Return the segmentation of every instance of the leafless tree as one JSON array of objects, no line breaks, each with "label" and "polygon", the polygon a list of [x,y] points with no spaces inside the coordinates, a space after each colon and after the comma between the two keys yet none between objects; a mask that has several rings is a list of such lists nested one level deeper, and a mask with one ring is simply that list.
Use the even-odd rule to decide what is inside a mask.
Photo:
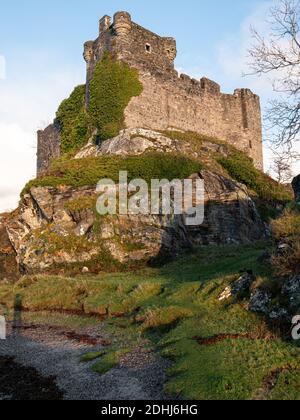
[{"label": "leafless tree", "polygon": [[300,2],[295,0],[279,0],[276,4],[270,11],[270,33],[266,38],[252,28],[252,32],[254,40],[254,44],[250,50],[251,63],[250,63],[253,73],[260,75],[266,74],[270,75],[273,85],[274,91],[279,93],[279,99],[272,101],[266,115],[266,119],[268,123],[268,128],[275,133],[274,142],[276,146],[282,146],[289,150],[291,150],[295,142],[300,140]]},{"label": "leafless tree", "polygon": [[273,164],[271,168],[272,171],[276,177],[277,181],[280,183],[290,183],[293,177],[292,164],[297,160],[299,160],[300,156],[299,154],[290,150],[280,149],[274,149],[272,150],[274,157]]}]

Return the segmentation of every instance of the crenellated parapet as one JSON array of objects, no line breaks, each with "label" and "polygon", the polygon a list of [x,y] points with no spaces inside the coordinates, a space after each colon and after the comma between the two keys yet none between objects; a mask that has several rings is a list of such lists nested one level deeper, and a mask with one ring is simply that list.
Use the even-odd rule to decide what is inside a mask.
[{"label": "crenellated parapet", "polygon": [[114,16],[113,23],[113,28],[116,36],[124,36],[128,35],[131,31],[132,27],[132,22],[130,14],[126,12],[122,11],[121,12],[117,12]]}]

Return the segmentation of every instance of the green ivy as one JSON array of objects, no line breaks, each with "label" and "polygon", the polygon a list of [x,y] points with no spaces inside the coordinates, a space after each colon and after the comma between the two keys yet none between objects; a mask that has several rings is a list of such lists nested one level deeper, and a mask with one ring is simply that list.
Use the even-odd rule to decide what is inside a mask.
[{"label": "green ivy", "polygon": [[124,112],[132,97],[141,95],[142,89],[142,85],[139,80],[137,70],[130,68],[127,64],[113,60],[107,52],[103,58],[96,66],[93,77],[90,83],[90,102],[88,111],[93,125],[97,128],[101,141],[116,136],[123,127],[124,117]]},{"label": "green ivy", "polygon": [[63,101],[58,110],[56,116],[61,128],[61,154],[68,154],[80,149],[80,147],[84,146],[87,141],[87,137],[89,129],[88,115],[85,110],[85,85],[81,85],[76,87],[68,99]]}]

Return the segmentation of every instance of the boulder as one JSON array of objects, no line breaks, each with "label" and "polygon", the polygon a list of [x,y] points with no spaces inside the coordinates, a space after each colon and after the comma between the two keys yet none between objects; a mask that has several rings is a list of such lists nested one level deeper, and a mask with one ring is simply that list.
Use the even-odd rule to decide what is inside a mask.
[{"label": "boulder", "polygon": [[272,300],[272,295],[269,291],[260,289],[256,289],[251,295],[249,303],[249,308],[248,306],[249,311],[256,313],[263,314],[267,315],[269,312],[269,306]]},{"label": "boulder", "polygon": [[291,325],[291,316],[286,308],[283,307],[279,305],[276,305],[276,306],[272,308],[268,316],[270,321],[275,324],[280,323],[280,324],[285,323]]},{"label": "boulder", "polygon": [[285,282],[282,288],[282,295],[287,299],[287,303],[289,308],[292,312],[295,312],[300,310],[300,275],[295,275]]}]

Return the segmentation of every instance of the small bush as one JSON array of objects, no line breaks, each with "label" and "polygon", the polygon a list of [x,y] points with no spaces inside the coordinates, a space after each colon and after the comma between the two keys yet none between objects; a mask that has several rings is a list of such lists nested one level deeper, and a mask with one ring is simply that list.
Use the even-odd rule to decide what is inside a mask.
[{"label": "small bush", "polygon": [[94,126],[98,128],[99,137],[103,140],[115,137],[123,127],[124,112],[132,97],[141,95],[142,89],[142,85],[139,80],[137,70],[130,68],[127,64],[113,60],[109,54],[105,54],[102,60],[96,66],[94,74],[90,84],[90,102],[88,111]]}]

